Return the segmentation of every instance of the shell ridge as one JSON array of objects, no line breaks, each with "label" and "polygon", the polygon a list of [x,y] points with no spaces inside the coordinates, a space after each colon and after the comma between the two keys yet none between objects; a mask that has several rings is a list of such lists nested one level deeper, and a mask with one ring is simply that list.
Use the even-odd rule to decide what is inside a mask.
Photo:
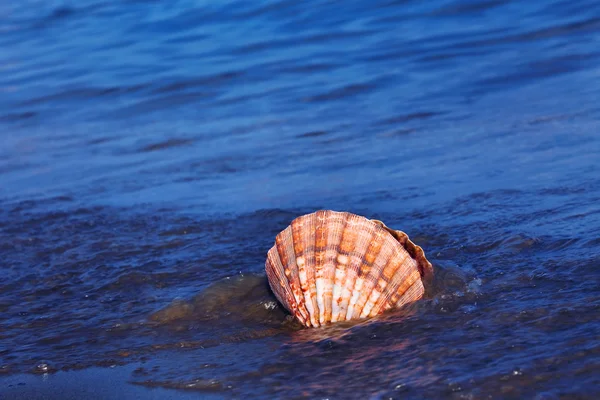
[{"label": "shell ridge", "polygon": [[295,313],[296,306],[295,301],[292,303],[293,299],[289,298],[290,290],[289,285],[283,274],[283,268],[280,262],[277,266],[272,259],[277,258],[279,261],[279,255],[275,256],[276,251],[275,246],[269,250],[266,265],[266,270],[270,288],[274,293],[279,302],[291,313]]},{"label": "shell ridge", "polygon": [[365,297],[365,301],[363,306],[360,310],[358,315],[362,318],[369,316],[373,310],[385,295],[389,289],[389,285],[386,276],[386,270],[393,261],[394,253],[395,252],[391,251],[385,263],[381,265],[381,269],[376,273],[372,273],[369,280],[370,286]]},{"label": "shell ridge", "polygon": [[352,289],[358,275],[358,271],[361,265],[362,256],[366,251],[373,236],[373,229],[374,225],[366,218],[353,214],[348,218],[356,226],[360,226],[362,229],[358,229],[350,246],[350,251],[346,255],[348,259],[348,263],[346,266],[345,276],[342,285],[341,301],[339,306],[341,320],[348,320],[348,308],[352,294]]},{"label": "shell ridge", "polygon": [[316,226],[317,216],[315,212],[310,215],[310,230],[305,230],[305,234],[308,236],[305,241],[309,243],[310,249],[307,253],[306,259],[307,261],[307,277],[310,291],[309,292],[310,300],[314,310],[315,315],[314,319],[317,326],[320,326],[320,311],[317,299],[316,288],[316,281],[315,276],[316,272],[315,253],[315,246]]},{"label": "shell ridge", "polygon": [[372,267],[365,278],[365,283],[363,286],[357,307],[354,312],[354,316],[358,318],[366,317],[375,304],[371,302],[371,297],[375,303],[381,294],[376,288],[376,285],[383,273],[385,268],[393,257],[396,244],[388,240],[386,240],[384,235],[383,244],[378,255],[374,262]]},{"label": "shell ridge", "polygon": [[[399,300],[404,296],[404,292],[407,291],[416,280],[421,280],[424,276],[422,267],[424,263],[415,255],[414,248],[418,247],[421,251],[421,256],[425,257],[422,249],[411,242],[407,234],[398,230],[392,230],[380,221],[374,221],[384,229],[399,245],[397,248],[398,252],[403,255],[403,261],[391,282],[393,290],[388,293],[385,300],[376,308],[379,310],[395,307]],[[431,266],[431,265],[425,258],[425,262]],[[417,299],[423,296],[422,292]]]},{"label": "shell ridge", "polygon": [[291,291],[297,305],[297,315],[301,316],[301,319],[304,325],[308,320],[308,314],[302,300],[297,268],[293,246],[292,229],[290,225],[277,236],[276,240],[278,252],[284,268],[284,273],[289,283]]},{"label": "shell ridge", "polygon": [[334,288],[338,249],[342,238],[343,228],[345,221],[345,213],[339,212],[332,212],[330,215],[332,221],[328,225],[329,229],[327,229],[327,244],[325,254],[325,262],[323,270],[324,274],[324,290],[323,303],[325,307],[324,314],[324,320],[328,322],[332,321],[333,309],[333,295]]},{"label": "shell ridge", "polygon": [[[341,301],[341,297],[343,293],[345,279],[347,275],[347,269],[348,255],[349,251],[344,254],[343,252],[344,238],[348,239],[347,235],[351,234],[350,229],[347,229],[352,216],[347,213],[343,213],[343,224],[340,235],[340,242],[337,248],[335,260],[334,283],[332,297],[332,313],[331,322],[337,322],[342,314]],[[352,246],[355,243],[351,243]]]},{"label": "shell ridge", "polygon": [[433,278],[433,266],[427,259],[422,248],[411,241],[408,235],[404,232],[399,230],[395,230],[388,227],[382,221],[373,219],[372,221],[379,225],[392,235],[410,255],[414,259],[417,261],[420,274],[423,279],[430,280]]},{"label": "shell ridge", "polygon": [[[409,254],[405,252],[400,247],[395,249],[396,250],[392,256],[392,259],[397,261],[388,264],[389,270],[387,270],[389,277],[385,282],[385,287],[382,288],[380,297],[378,298],[370,312],[369,315],[375,315],[381,312],[394,294],[396,293],[399,286],[410,274],[411,266],[415,271],[414,265],[414,261],[410,258]],[[386,270],[384,270],[383,275],[386,276]]]},{"label": "shell ridge", "polygon": [[405,305],[413,302],[423,297],[424,291],[424,287],[422,282],[420,279],[416,278],[414,282],[406,289],[399,299],[393,306],[399,308]]},{"label": "shell ridge", "polygon": [[307,314],[307,324],[309,325],[314,324],[312,320],[313,318],[310,305],[306,300],[306,294],[307,286],[306,281],[304,260],[303,256],[304,250],[303,243],[300,237],[302,233],[303,223],[305,216],[300,216],[292,221],[290,225],[291,229],[292,248],[294,253],[294,262],[290,262],[290,268],[295,268],[297,271],[300,288],[300,299],[299,299],[306,308]]},{"label": "shell ridge", "polygon": [[324,274],[327,244],[328,240],[327,229],[328,221],[332,211],[323,210],[317,212],[317,220],[315,236],[315,284],[317,300],[317,304],[319,309],[319,320],[320,324],[326,323],[325,317],[326,313],[325,298],[325,279]]},{"label": "shell ridge", "polygon": [[[392,305],[396,307],[400,307],[404,305],[412,302],[419,299],[423,294],[424,290],[423,283],[419,278],[420,271],[414,271],[413,274],[407,278],[406,284],[406,288],[402,287],[402,294],[399,289],[397,293],[399,296],[398,300]],[[418,274],[415,272],[419,272]]]},{"label": "shell ridge", "polygon": [[299,279],[305,306],[307,310],[310,323],[315,327],[319,326],[315,308],[316,300],[312,294],[315,285],[311,285],[310,278],[314,273],[314,263],[310,262],[310,256],[315,253],[310,240],[306,240],[306,235],[310,236],[313,225],[311,216],[315,214],[310,214],[302,217],[298,218],[292,222],[292,232],[293,244],[298,272]]},{"label": "shell ridge", "polygon": [[366,279],[382,249],[384,242],[384,237],[375,226],[371,240],[367,247],[367,249],[361,258],[361,262],[356,279],[353,286],[352,293],[347,312],[346,320],[356,318],[356,307],[358,303],[365,280]]},{"label": "shell ridge", "polygon": [[307,269],[309,270],[308,281],[310,289],[310,294],[315,316],[314,318],[316,323],[320,326],[320,319],[321,311],[319,305],[316,289],[316,276],[317,264],[316,260],[317,242],[317,235],[318,213],[316,212],[311,214],[311,231],[307,240],[307,242],[311,242],[312,250],[307,257]]}]

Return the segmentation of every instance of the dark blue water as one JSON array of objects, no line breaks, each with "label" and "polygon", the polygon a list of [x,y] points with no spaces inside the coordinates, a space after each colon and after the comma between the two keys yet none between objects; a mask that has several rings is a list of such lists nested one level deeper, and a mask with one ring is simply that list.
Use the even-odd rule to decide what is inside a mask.
[{"label": "dark blue water", "polygon": [[[67,371],[126,365],[127,382],[172,390],[186,389],[217,398],[478,398],[595,399],[600,392],[600,1],[313,1],[46,1],[24,0],[0,5],[0,377],[26,373],[55,376]],[[276,234],[296,216],[322,208],[350,211],[380,220],[409,234],[440,271],[435,289],[422,302],[367,322],[315,330],[298,329],[273,302],[264,277],[264,260]]]}]

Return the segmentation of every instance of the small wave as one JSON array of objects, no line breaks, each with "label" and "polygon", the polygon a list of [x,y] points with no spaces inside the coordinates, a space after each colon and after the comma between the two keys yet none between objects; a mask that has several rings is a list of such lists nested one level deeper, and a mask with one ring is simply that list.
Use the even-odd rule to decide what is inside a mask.
[{"label": "small wave", "polygon": [[176,147],[188,146],[194,143],[194,140],[190,139],[177,138],[173,138],[168,140],[156,143],[153,143],[140,148],[139,152],[151,152],[168,149]]}]

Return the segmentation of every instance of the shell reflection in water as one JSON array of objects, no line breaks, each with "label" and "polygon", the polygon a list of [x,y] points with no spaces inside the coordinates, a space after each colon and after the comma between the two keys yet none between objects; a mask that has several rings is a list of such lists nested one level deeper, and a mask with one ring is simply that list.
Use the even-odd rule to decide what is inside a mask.
[{"label": "shell reflection in water", "polygon": [[344,212],[322,210],[296,218],[285,230],[276,235],[275,245],[269,250],[265,266],[270,286],[280,303],[306,327],[317,327],[334,322],[375,316],[389,309],[419,300],[424,294],[424,282],[433,278],[433,268],[426,258],[422,249],[411,242],[405,233],[388,228],[383,222]]}]

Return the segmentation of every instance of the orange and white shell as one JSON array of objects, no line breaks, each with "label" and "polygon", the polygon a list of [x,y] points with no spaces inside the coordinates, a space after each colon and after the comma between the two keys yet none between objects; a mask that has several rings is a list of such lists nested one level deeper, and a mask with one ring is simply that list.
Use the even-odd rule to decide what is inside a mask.
[{"label": "orange and white shell", "polygon": [[296,218],[285,230],[276,235],[275,245],[269,250],[265,266],[270,286],[280,303],[306,327],[318,327],[332,322],[371,317],[390,309],[418,300],[423,297],[425,291],[423,281],[431,278],[433,274],[432,266],[426,259],[422,249],[411,242],[405,233],[388,228],[382,222],[345,212],[322,210]]}]

